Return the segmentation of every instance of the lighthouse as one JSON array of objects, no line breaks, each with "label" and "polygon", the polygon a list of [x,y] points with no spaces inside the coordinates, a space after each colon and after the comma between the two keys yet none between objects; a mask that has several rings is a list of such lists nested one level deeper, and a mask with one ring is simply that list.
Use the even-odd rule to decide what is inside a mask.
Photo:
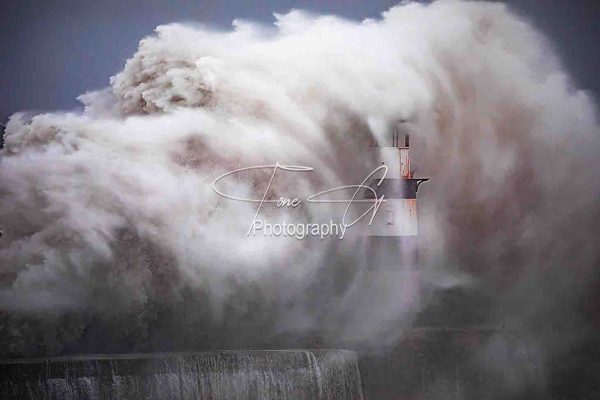
[{"label": "lighthouse", "polygon": [[[381,160],[381,164],[387,167],[387,176],[382,180],[377,180],[370,186],[376,189],[378,199],[384,197],[384,202],[370,227],[367,231],[367,236],[376,237],[409,238],[416,237],[418,233],[417,200],[416,196],[420,185],[430,178],[414,178],[411,168],[410,151],[410,138],[408,133],[401,138],[399,131],[395,130],[392,135],[392,146],[377,147],[378,154]],[[373,192],[367,192],[366,198],[374,198]]]},{"label": "lighthouse", "polygon": [[[376,156],[380,163],[387,167],[387,174],[383,179],[379,178],[367,184],[376,191],[377,199],[384,199],[371,224],[363,230],[369,249],[369,270],[372,281],[380,294],[392,297],[397,307],[395,311],[405,316],[416,313],[420,306],[421,291],[420,274],[418,262],[418,232],[417,193],[421,184],[430,178],[415,178],[411,167],[410,148],[410,138],[408,134],[402,135],[400,129],[396,128],[391,135],[391,145],[375,147]],[[366,199],[376,199],[373,192],[367,191],[365,195]],[[389,321],[394,320],[394,316],[389,314]]]}]

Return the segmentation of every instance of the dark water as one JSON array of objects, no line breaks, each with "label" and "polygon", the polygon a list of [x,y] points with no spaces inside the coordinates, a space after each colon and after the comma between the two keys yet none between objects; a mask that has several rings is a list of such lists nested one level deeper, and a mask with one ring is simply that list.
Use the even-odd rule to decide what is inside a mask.
[{"label": "dark water", "polygon": [[439,327],[415,329],[409,332],[397,345],[385,350],[364,352],[360,355],[359,364],[365,397],[370,400],[410,399],[415,400],[444,400],[449,399],[468,400],[526,399],[531,400],[548,399],[542,385],[541,372],[532,360],[528,343],[515,334],[491,328],[446,328]]},{"label": "dark water", "polygon": [[355,352],[340,350],[288,350],[284,351],[229,351],[225,352],[81,357],[19,360],[15,361],[5,360],[0,363],[0,398],[5,399],[154,399],[298,399],[363,399],[357,360]]}]

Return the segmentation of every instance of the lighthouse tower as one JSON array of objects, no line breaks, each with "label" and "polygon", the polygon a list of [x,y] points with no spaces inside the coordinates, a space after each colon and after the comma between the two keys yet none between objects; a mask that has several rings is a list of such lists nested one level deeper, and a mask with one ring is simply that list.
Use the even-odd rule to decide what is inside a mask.
[{"label": "lighthouse tower", "polygon": [[[428,178],[414,178],[411,169],[409,135],[405,135],[401,139],[399,132],[395,131],[392,137],[392,146],[376,147],[383,165],[387,166],[388,170],[385,178],[381,183],[378,179],[375,185],[370,186],[376,189],[378,198],[384,197],[385,201],[380,208],[370,228],[367,232],[367,236],[381,237],[409,238],[418,236],[417,200],[416,195],[420,184],[430,179]],[[368,192],[367,198],[373,197],[372,193]]]},{"label": "lighthouse tower", "polygon": [[[384,199],[371,225],[366,227],[364,234],[368,241],[370,258],[371,272],[380,292],[386,292],[392,296],[403,315],[419,311],[421,291],[417,241],[418,231],[417,199],[416,197],[419,186],[430,178],[415,178],[411,168],[409,135],[402,135],[397,128],[392,134],[391,146],[377,147],[378,158],[388,169],[386,177],[382,180],[378,178],[367,184],[375,190],[379,199]],[[366,199],[374,198],[373,192],[367,192]]]}]

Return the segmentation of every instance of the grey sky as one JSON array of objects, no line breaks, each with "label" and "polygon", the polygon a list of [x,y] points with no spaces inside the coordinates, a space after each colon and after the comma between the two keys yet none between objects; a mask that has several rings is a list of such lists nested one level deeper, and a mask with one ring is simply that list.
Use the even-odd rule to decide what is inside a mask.
[{"label": "grey sky", "polygon": [[[44,110],[69,109],[79,105],[74,97],[86,91],[106,86],[111,75],[120,70],[127,58],[133,54],[140,38],[151,33],[156,25],[176,21],[197,21],[228,29],[234,17],[269,22],[273,20],[272,12],[285,12],[292,8],[306,9],[323,13],[333,13],[355,19],[374,17],[397,2],[388,0],[360,1],[353,0],[301,1],[279,0],[229,1],[143,0],[118,1],[62,0],[45,1],[27,0],[5,0],[0,3],[0,32],[2,45],[0,51],[0,121],[4,122],[12,112],[23,110]],[[566,64],[580,86],[600,93],[600,82],[597,78],[600,62],[600,53],[596,47],[600,39],[600,0],[512,0],[508,2],[550,36]]]}]

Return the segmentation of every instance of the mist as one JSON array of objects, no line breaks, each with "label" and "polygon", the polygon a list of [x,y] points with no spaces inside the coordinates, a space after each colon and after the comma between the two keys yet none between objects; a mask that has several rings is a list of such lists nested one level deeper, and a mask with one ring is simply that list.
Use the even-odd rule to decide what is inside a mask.
[{"label": "mist", "polygon": [[[575,87],[548,41],[528,23],[501,4],[449,1],[427,4],[403,3],[384,12],[380,18],[358,22],[296,10],[276,16],[271,26],[236,19],[230,31],[217,31],[198,24],[170,24],[157,27],[154,35],[141,39],[137,51],[105,89],[80,95],[84,112],[17,113],[10,118],[0,159],[0,244],[2,353],[9,356],[226,348],[270,348],[292,344],[365,345],[393,343],[411,325],[436,323],[497,326],[532,338],[534,359],[542,365],[590,337],[592,327],[575,310],[590,290],[599,261],[600,183],[597,155],[600,148],[596,105],[587,93]],[[315,173],[278,176],[272,186],[274,198],[309,195],[329,188],[358,183],[380,162],[365,150],[370,144],[389,145],[391,129],[400,122],[411,138],[417,173],[432,180],[419,191],[420,269],[427,293],[416,313],[403,299],[401,291],[381,293],[361,286],[361,272],[369,266],[368,243],[357,238],[310,240],[245,236],[256,209],[255,205],[217,197],[211,186],[214,178],[237,168],[278,163],[311,166]],[[340,213],[339,205],[291,208],[264,207],[260,213],[271,221],[316,221]],[[271,174],[260,170],[223,185],[229,193],[255,198],[261,196]],[[384,262],[394,263],[392,255],[381,254]]]}]

